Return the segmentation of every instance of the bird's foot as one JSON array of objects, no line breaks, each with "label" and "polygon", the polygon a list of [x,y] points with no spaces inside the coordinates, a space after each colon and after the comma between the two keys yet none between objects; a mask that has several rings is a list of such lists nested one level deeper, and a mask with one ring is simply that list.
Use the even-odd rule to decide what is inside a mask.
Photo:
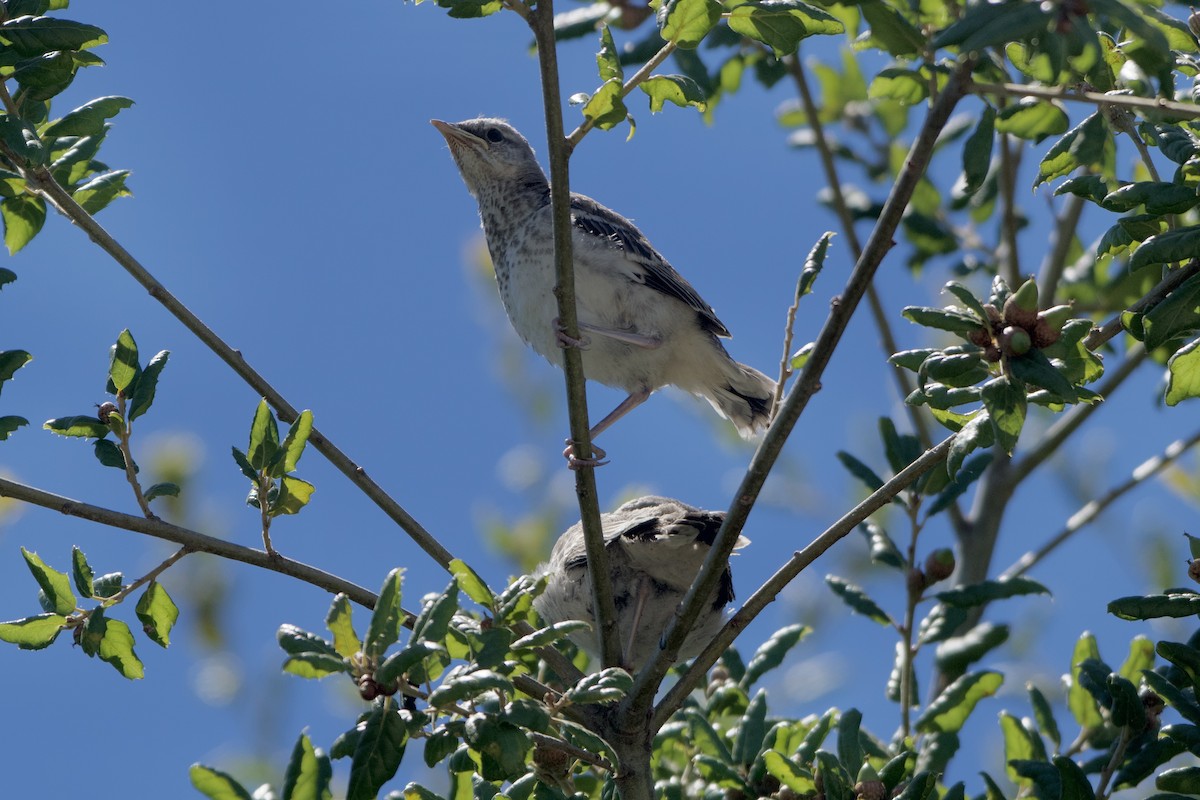
[{"label": "bird's foot", "polygon": [[606,451],[592,443],[591,448],[593,456],[589,458],[580,458],[575,455],[573,442],[567,438],[563,455],[567,462],[568,469],[577,470],[583,467],[598,467],[611,463],[606,459],[607,455]]},{"label": "bird's foot", "polygon": [[563,349],[571,347],[581,350],[586,350],[590,347],[591,341],[587,336],[581,335],[578,339],[568,336],[560,320],[556,317],[552,321],[555,331],[557,345]]}]

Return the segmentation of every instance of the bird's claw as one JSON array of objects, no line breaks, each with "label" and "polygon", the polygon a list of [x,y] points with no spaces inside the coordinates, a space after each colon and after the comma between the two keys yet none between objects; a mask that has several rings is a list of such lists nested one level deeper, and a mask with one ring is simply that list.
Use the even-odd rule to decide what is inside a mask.
[{"label": "bird's claw", "polygon": [[572,347],[581,350],[587,350],[590,346],[590,340],[587,336],[581,335],[578,339],[568,336],[560,320],[556,317],[552,321],[555,330],[557,346],[562,349]]},{"label": "bird's claw", "polygon": [[577,470],[584,467],[599,467],[611,463],[606,459],[607,455],[606,451],[592,443],[591,448],[593,456],[589,458],[580,458],[575,455],[574,448],[574,443],[568,438],[562,455],[567,459],[568,470]]}]

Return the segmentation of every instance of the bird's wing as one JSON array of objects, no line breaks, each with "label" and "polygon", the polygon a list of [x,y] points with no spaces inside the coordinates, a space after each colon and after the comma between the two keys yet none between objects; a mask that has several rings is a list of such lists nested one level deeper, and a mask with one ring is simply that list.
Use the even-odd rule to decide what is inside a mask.
[{"label": "bird's wing", "polygon": [[623,252],[628,262],[630,279],[682,301],[697,312],[704,328],[719,337],[731,337],[730,332],[717,317],[712,307],[705,302],[694,289],[654,248],[632,222],[583,195],[572,194],[572,222],[576,229]]}]

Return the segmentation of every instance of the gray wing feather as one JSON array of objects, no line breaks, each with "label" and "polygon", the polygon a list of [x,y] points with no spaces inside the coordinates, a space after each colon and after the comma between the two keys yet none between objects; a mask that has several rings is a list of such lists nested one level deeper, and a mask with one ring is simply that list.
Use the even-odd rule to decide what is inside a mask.
[{"label": "gray wing feather", "polygon": [[729,338],[731,334],[712,309],[686,280],[658,253],[632,222],[584,195],[572,194],[572,223],[578,229],[596,238],[605,240],[623,251],[628,259],[640,268],[633,277],[648,287],[680,300],[697,312],[704,328],[716,336]]}]

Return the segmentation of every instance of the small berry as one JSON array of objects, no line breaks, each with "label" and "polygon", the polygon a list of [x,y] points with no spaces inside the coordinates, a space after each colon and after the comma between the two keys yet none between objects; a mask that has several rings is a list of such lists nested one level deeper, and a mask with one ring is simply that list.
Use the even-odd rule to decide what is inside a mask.
[{"label": "small berry", "polygon": [[932,552],[927,558],[924,565],[924,571],[931,585],[949,577],[954,571],[956,564],[953,551],[947,548],[941,548]]}]

